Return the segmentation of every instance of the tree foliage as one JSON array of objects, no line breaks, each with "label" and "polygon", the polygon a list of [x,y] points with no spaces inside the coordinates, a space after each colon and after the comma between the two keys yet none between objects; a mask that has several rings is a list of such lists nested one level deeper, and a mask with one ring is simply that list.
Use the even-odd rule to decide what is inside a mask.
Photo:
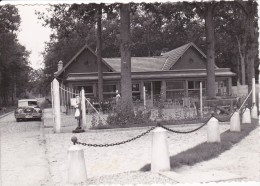
[{"label": "tree foliage", "polygon": [[[207,45],[205,25],[205,15],[206,9],[209,3],[201,2],[181,2],[179,3],[142,3],[138,4],[130,3],[130,14],[131,56],[155,56],[160,55],[162,51],[168,51],[178,47],[189,42],[194,42],[205,54],[207,50]],[[39,13],[39,18],[43,20],[45,25],[53,29],[53,33],[44,53],[45,68],[44,73],[48,75],[48,82],[53,78],[53,74],[57,69],[57,63],[61,60],[66,64],[69,60],[86,42],[92,49],[96,50],[95,26],[96,22],[97,4],[74,4],[70,5],[64,4],[52,5],[47,14]],[[242,6],[238,6],[237,2],[224,2],[215,2],[213,15],[214,46],[215,55],[213,56],[214,62],[217,66],[231,68],[233,72],[238,73],[238,79],[242,79],[241,71],[243,67],[238,49],[240,44],[240,50],[245,59],[245,69],[248,69],[248,59],[249,48],[252,47],[248,38],[247,23],[247,18],[242,7],[247,7],[249,2],[242,2]],[[119,8],[119,4],[104,4],[102,18],[102,57],[120,57],[120,31],[119,27],[120,23]],[[254,18],[254,27],[257,28],[256,15],[256,11],[250,11]],[[258,32],[254,34],[254,38],[258,37]],[[258,43],[254,43],[254,48],[257,48]]]},{"label": "tree foliage", "polygon": [[6,105],[14,103],[17,97],[20,98],[25,97],[28,86],[28,82],[30,78],[28,74],[31,70],[28,60],[29,52],[18,42],[17,35],[20,23],[20,17],[18,11],[16,7],[11,5],[0,6],[0,88],[0,105]]}]

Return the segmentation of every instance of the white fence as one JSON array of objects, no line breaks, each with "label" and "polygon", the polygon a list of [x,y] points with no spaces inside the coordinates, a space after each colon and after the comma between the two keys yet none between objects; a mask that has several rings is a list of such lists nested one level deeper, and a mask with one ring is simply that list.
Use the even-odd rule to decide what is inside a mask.
[{"label": "white fence", "polygon": [[[71,103],[76,101],[76,97],[79,97],[82,112],[81,113],[81,119],[80,123],[83,129],[88,129],[91,127],[92,115],[102,120],[103,124],[106,124],[106,119],[104,119],[108,116],[101,113],[97,107],[93,106],[89,100],[85,97],[84,88],[80,91],[72,89],[61,84],[60,84],[55,78],[51,84],[52,105],[53,115],[54,131],[58,133],[61,132],[61,127],[73,126],[76,128],[79,123],[77,119],[75,119],[75,108],[73,103]],[[156,102],[153,103],[154,107],[149,108],[149,104],[145,103],[144,105],[145,101],[139,101],[136,105],[135,103],[136,108],[141,108],[151,110],[151,119],[153,120],[159,116],[157,115],[161,115],[164,117],[162,119],[168,120],[175,119],[173,120],[189,119],[208,116],[212,111],[216,112],[217,111],[221,112],[224,111],[225,114],[232,112],[235,106],[240,106],[243,101],[248,94],[245,94],[245,96],[240,99],[240,105],[235,98],[211,100],[206,100],[203,98],[201,93],[199,98],[193,99],[189,98],[189,104],[186,99],[181,103],[167,100],[164,102],[159,101],[158,103],[162,105],[156,105]],[[224,109],[219,108],[218,106],[224,104]],[[107,109],[111,112],[114,109]],[[89,110],[92,110],[91,114],[90,114]]]}]

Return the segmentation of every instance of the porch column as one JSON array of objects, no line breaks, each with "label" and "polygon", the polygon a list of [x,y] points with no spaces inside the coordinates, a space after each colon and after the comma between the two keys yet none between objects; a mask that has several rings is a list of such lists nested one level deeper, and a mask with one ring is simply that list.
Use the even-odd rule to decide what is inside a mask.
[{"label": "porch column", "polygon": [[153,90],[153,82],[151,80],[151,94],[152,106],[153,104],[154,95]]},{"label": "porch column", "polygon": [[230,76],[228,79],[228,88],[227,86],[228,90],[228,95],[231,95],[232,93],[232,80]]},{"label": "porch column", "polygon": [[93,84],[93,88],[94,98],[98,97],[97,96],[97,84],[95,83]]},{"label": "porch column", "polygon": [[120,85],[121,87],[120,81],[116,83],[116,88],[119,92],[120,93],[121,93],[121,89]]},{"label": "porch column", "polygon": [[143,100],[144,98],[143,88],[144,86],[144,81],[141,81],[140,86],[140,99]]},{"label": "porch column", "polygon": [[188,97],[188,80],[185,80],[185,86],[184,84],[185,88],[184,93],[184,97]]},{"label": "porch column", "polygon": [[162,100],[166,100],[166,80],[162,80],[161,83],[161,98]]}]

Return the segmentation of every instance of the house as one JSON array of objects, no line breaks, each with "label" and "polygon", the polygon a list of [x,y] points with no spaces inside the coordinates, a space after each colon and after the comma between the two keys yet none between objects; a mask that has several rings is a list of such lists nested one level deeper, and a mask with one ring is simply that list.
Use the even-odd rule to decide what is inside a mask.
[{"label": "house", "polygon": [[[150,57],[131,57],[132,82],[133,100],[142,100],[144,96],[143,87],[146,89],[146,98],[152,100],[156,99],[160,97],[164,99],[171,100],[186,97],[195,97],[199,95],[199,86],[202,81],[203,93],[205,96],[206,86],[206,55],[193,43],[189,43],[168,52],[164,53],[160,56]],[[97,98],[98,96],[97,84],[98,80],[97,57],[94,51],[89,48],[86,44],[64,67],[59,62],[58,72],[55,74],[57,78],[63,82],[63,84],[71,88],[80,90],[84,86],[86,96],[90,98]],[[121,59],[119,58],[102,58],[103,81],[104,83],[103,89],[104,99],[114,97],[115,97],[117,89],[120,93]],[[218,96],[231,95],[232,91],[232,77],[236,73],[231,72],[229,68],[218,68],[216,65],[215,70],[217,93]]]}]

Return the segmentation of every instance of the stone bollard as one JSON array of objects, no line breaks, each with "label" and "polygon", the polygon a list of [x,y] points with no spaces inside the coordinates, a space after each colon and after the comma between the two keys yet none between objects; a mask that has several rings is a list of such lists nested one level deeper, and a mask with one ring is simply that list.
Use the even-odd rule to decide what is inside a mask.
[{"label": "stone bollard", "polygon": [[235,132],[239,132],[241,130],[240,125],[240,116],[238,112],[236,111],[235,111],[230,120],[230,131]]},{"label": "stone bollard", "polygon": [[242,115],[242,124],[245,124],[243,123],[247,124],[251,124],[251,118],[250,109],[248,108],[247,107]]},{"label": "stone bollard", "polygon": [[258,107],[254,104],[251,110],[251,118],[256,119],[258,119],[257,108]]},{"label": "stone bollard", "polygon": [[71,140],[73,141],[74,145],[69,148],[68,153],[68,183],[73,184],[78,184],[86,182],[87,178],[87,174],[85,162],[83,149],[78,145],[75,145],[77,138],[73,136]]},{"label": "stone bollard", "polygon": [[210,117],[212,118],[208,121],[207,126],[207,142],[209,143],[218,142],[222,141],[220,139],[219,122],[215,117]]},{"label": "stone bollard", "polygon": [[152,148],[152,156],[151,171],[154,172],[165,171],[169,171],[170,169],[170,161],[168,147],[167,139],[166,130],[160,127],[159,127],[154,130],[153,129]]}]

